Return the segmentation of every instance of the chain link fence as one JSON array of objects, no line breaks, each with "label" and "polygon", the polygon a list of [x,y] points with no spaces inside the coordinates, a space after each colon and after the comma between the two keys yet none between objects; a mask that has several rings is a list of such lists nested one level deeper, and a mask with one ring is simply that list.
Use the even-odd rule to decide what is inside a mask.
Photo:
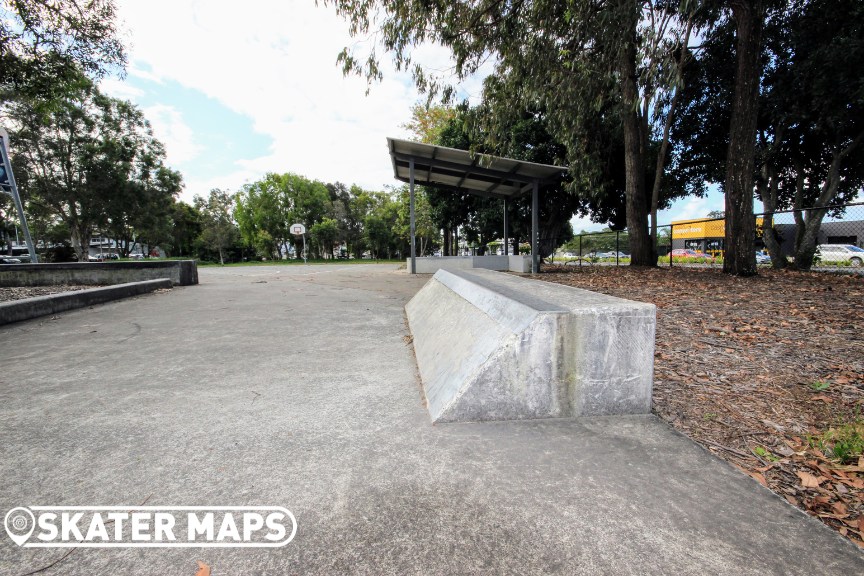
[{"label": "chain link fence", "polygon": [[[755,215],[755,243],[757,265],[772,266],[771,242],[773,238],[775,257],[784,258],[790,264],[810,259],[813,270],[859,269],[864,273],[864,202],[796,210],[787,210]],[[658,265],[705,267],[722,267],[724,254],[725,218],[702,218],[675,222],[658,227]],[[579,234],[562,246],[548,259],[548,263],[578,266],[612,266],[629,265],[629,238],[626,230]]]}]

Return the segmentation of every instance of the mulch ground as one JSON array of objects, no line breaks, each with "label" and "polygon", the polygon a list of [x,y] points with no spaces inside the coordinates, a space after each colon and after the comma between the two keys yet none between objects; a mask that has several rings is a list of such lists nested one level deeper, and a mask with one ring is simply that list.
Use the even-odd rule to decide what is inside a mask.
[{"label": "mulch ground", "polygon": [[755,278],[735,278],[712,269],[603,267],[563,268],[548,267],[536,278],[657,305],[654,395],[654,412],[678,430],[860,546],[864,547],[864,458],[859,453],[864,444],[864,281],[862,277],[763,270]]},{"label": "mulch ground", "polygon": [[0,302],[4,302],[29,298],[76,290],[82,290],[97,287],[90,285],[55,285],[57,286],[34,287],[0,287]]}]

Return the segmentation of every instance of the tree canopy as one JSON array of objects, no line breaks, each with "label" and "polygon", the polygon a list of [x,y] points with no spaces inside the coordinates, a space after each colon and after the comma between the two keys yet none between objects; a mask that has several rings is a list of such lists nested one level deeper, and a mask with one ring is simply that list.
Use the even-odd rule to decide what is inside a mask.
[{"label": "tree canopy", "polygon": [[128,102],[108,97],[91,87],[69,97],[55,100],[49,109],[30,99],[17,100],[8,107],[8,113],[16,128],[12,133],[15,145],[12,151],[22,197],[30,207],[39,207],[64,223],[72,239],[72,246],[79,258],[86,260],[91,233],[97,228],[110,232],[128,247],[136,236],[149,236],[152,243],[162,241],[168,233],[166,217],[172,201],[182,188],[182,176],[164,165],[164,148],[153,135],[150,125],[139,110]]},{"label": "tree canopy", "polygon": [[116,8],[113,0],[16,0],[0,5],[0,102],[21,96],[41,98],[48,102],[64,92],[68,86],[78,84],[82,74],[95,80],[109,73],[122,71],[126,62],[125,50],[119,38]]}]

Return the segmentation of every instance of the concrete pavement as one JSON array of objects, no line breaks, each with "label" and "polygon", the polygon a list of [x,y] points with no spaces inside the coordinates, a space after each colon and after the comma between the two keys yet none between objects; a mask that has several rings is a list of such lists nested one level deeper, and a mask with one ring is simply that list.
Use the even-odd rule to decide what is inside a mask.
[{"label": "concrete pavement", "polygon": [[[387,265],[206,268],[199,270],[200,284],[63,314],[55,320],[37,319],[0,328],[0,512],[31,505],[274,505],[291,509],[299,526],[294,541],[277,549],[79,549],[43,574],[126,574],[195,575],[197,559],[211,565],[213,576],[242,574],[851,574],[864,572],[863,552],[651,416],[432,425],[424,408],[402,307],[430,276],[412,277]],[[22,575],[58,560],[67,550],[21,549],[0,533],[0,574]]]}]

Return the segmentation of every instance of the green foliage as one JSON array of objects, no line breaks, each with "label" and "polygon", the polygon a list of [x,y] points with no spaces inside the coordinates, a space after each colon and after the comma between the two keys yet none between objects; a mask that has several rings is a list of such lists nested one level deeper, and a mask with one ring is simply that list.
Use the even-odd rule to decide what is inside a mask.
[{"label": "green foliage", "polygon": [[302,223],[309,229],[323,218],[331,208],[330,193],[323,183],[311,180],[299,175],[288,173],[282,175],[270,173],[260,180],[244,186],[238,194],[235,215],[242,236],[247,245],[254,247],[261,257],[281,259],[287,255],[287,246],[293,245],[298,258],[302,247],[302,239],[298,241],[290,231],[289,227],[296,223]]},{"label": "green foliage", "polygon": [[66,96],[70,87],[79,86],[83,74],[91,78],[99,78],[110,72],[122,70],[126,62],[126,56],[118,35],[116,8],[113,0],[17,0],[13,2],[3,2],[0,12],[0,102],[21,98],[39,98],[44,105]]},{"label": "green foliage", "polygon": [[860,457],[864,456],[864,421],[857,419],[834,426],[819,436],[811,439],[811,444],[817,446],[842,464],[855,464]]},{"label": "green foliage", "polygon": [[[425,187],[415,185],[415,229],[417,254],[421,256],[425,255],[432,250],[438,238],[439,230],[433,219],[433,210]],[[395,231],[399,237],[406,245],[410,245],[410,188],[406,185],[399,188],[397,192],[398,211]]]},{"label": "green foliage", "polygon": [[169,233],[168,211],[175,195],[182,189],[182,176],[164,165],[164,147],[153,136],[150,126],[140,111],[130,103],[105,96],[89,85],[83,90],[45,106],[41,101],[21,99],[7,106],[8,114],[17,127],[13,134],[13,160],[22,197],[37,220],[44,218],[44,228],[61,221],[72,238],[72,245],[79,259],[86,259],[90,235],[97,228],[110,234],[121,242],[125,255],[135,237],[153,244],[164,241]]},{"label": "green foliage", "polygon": [[171,256],[192,256],[195,252],[196,243],[202,232],[202,217],[198,209],[184,202],[174,202],[169,211],[169,216],[171,224],[170,240],[165,244]]},{"label": "green foliage", "polygon": [[225,250],[234,243],[238,235],[238,230],[233,218],[235,200],[232,195],[219,189],[212,189],[207,198],[196,195],[194,199],[194,205],[199,214],[202,229],[201,240],[206,247],[217,252],[221,264],[225,263]]},{"label": "green foliage", "polygon": [[410,131],[418,141],[429,144],[436,144],[440,139],[443,131],[451,120],[456,117],[456,110],[452,107],[437,105],[424,105],[417,103],[411,109],[412,117],[411,121],[401,127]]},{"label": "green foliage", "polygon": [[754,454],[763,459],[771,462],[775,462],[780,460],[781,458],[775,455],[763,447],[761,446],[757,446],[752,449]]},{"label": "green foliage", "polygon": [[[573,188],[584,197],[615,206],[626,201],[631,248],[639,264],[651,263],[647,223],[649,208],[662,202],[659,191],[654,202],[646,180],[652,167],[662,166],[665,155],[654,143],[667,116],[672,113],[675,100],[670,97],[680,82],[679,69],[687,59],[684,49],[694,25],[693,12],[701,3],[571,1],[567,2],[433,2],[361,0],[325,0],[349,21],[352,36],[365,35],[374,27],[398,70],[411,70],[417,88],[433,97],[440,93],[446,102],[456,93],[451,79],[413,63],[412,49],[430,41],[448,48],[454,60],[453,75],[459,81],[476,72],[491,56],[497,64],[484,89],[484,104],[489,110],[481,116],[487,140],[473,139],[471,149],[495,149],[501,156],[513,132],[514,115],[542,113],[546,130],[565,147],[573,178]],[[371,82],[382,78],[375,51],[364,57],[347,48],[338,56],[345,73],[357,73]],[[444,214],[438,223],[447,229],[443,221],[455,219]],[[610,161],[628,156],[627,163]],[[447,140],[445,130],[437,142]],[[615,190],[615,182],[626,184]],[[609,154],[615,148],[621,156]]]},{"label": "green foliage", "polygon": [[334,255],[334,246],[338,239],[339,235],[339,227],[337,221],[331,218],[326,217],[321,220],[323,221],[313,224],[310,230],[311,239],[316,243],[319,248],[319,253],[324,253],[329,254],[332,258]]},{"label": "green foliage", "polygon": [[809,384],[810,388],[815,391],[822,391],[827,390],[830,386],[830,382],[820,381],[814,381]]}]

